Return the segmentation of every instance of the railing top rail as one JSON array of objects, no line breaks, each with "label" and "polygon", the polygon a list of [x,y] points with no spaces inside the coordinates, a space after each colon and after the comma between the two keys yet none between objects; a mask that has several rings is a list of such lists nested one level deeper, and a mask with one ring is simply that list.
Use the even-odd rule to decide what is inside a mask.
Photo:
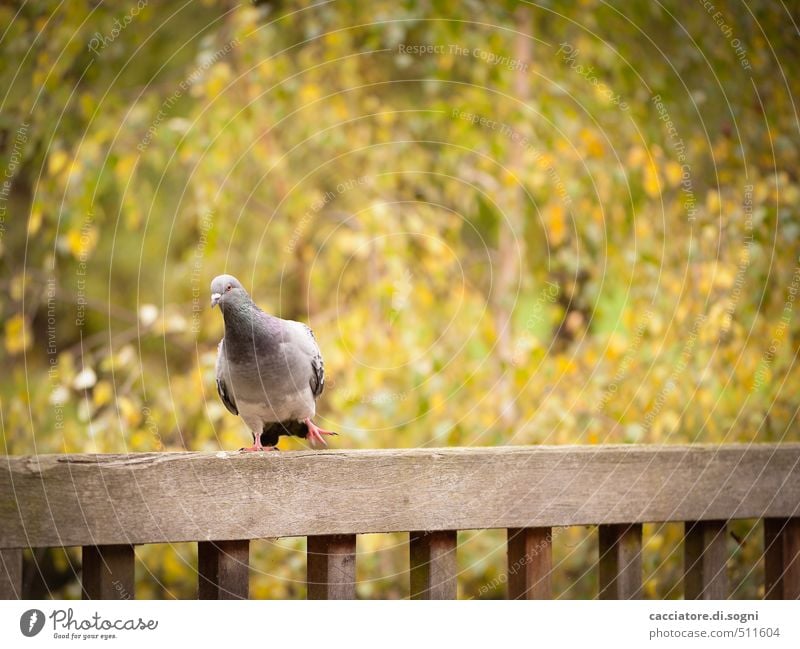
[{"label": "railing top rail", "polygon": [[797,516],[800,511],[800,444],[656,446],[552,446],[292,452],[257,454],[233,453],[151,453],[124,455],[80,455],[0,456],[0,548],[146,543],[405,531],[550,526]]}]

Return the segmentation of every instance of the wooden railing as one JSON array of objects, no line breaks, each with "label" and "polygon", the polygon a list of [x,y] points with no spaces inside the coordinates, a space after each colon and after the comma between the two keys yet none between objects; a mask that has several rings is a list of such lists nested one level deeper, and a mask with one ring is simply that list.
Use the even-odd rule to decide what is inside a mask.
[{"label": "wooden railing", "polygon": [[800,598],[800,445],[538,447],[292,452],[257,454],[233,453],[162,453],[123,455],[57,455],[0,458],[0,597],[11,598],[21,595],[22,548],[83,546],[82,586],[85,598],[130,598],[134,592],[134,546],[140,544],[198,541],[199,598],[248,598],[249,539],[307,535],[308,598],[355,598],[356,534],[409,531],[411,593],[414,598],[456,598],[456,530],[500,528],[508,529],[508,597],[513,598],[550,598],[552,528],[561,526],[599,525],[599,597],[636,599],[642,592],[642,523],[680,521],[685,524],[683,589],[686,598],[727,598],[726,521],[764,518],[765,593],[768,598]]}]

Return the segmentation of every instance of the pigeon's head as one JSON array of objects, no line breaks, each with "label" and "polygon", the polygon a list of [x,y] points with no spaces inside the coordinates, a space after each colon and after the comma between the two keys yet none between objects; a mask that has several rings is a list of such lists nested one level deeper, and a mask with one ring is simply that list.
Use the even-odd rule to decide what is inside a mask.
[{"label": "pigeon's head", "polygon": [[218,305],[224,310],[227,305],[237,304],[248,299],[248,294],[238,280],[231,275],[224,274],[214,278],[211,284],[211,306],[212,308]]}]

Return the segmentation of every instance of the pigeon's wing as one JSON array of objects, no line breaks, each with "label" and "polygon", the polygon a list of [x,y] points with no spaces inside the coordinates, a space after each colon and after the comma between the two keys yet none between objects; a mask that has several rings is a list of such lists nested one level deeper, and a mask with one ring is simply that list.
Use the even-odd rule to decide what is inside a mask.
[{"label": "pigeon's wing", "polygon": [[237,415],[239,414],[231,391],[226,381],[226,375],[227,361],[224,350],[224,339],[219,342],[216,366],[216,383],[218,393],[224,405],[232,414]]},{"label": "pigeon's wing", "polygon": [[315,399],[321,395],[324,389],[324,363],[322,355],[312,330],[305,324],[293,321],[287,321],[289,325],[290,336],[294,344],[302,354],[306,357],[311,369],[309,380],[311,391]]},{"label": "pigeon's wing", "polygon": [[324,389],[324,383],[325,379],[324,370],[324,362],[322,356],[315,339],[312,331],[309,327],[308,330],[309,334],[314,341],[314,345],[316,348],[316,353],[311,357],[312,375],[310,382],[312,393],[316,399],[320,397]]}]

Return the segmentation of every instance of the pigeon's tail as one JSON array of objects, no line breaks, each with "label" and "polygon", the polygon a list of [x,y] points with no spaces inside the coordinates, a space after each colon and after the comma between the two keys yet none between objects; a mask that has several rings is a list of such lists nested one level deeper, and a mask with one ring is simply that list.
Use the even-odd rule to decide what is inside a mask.
[{"label": "pigeon's tail", "polygon": [[280,436],[293,436],[303,438],[307,438],[309,430],[307,424],[302,421],[289,420],[289,421],[269,423],[264,425],[261,435],[261,444],[266,447],[276,447]]}]

